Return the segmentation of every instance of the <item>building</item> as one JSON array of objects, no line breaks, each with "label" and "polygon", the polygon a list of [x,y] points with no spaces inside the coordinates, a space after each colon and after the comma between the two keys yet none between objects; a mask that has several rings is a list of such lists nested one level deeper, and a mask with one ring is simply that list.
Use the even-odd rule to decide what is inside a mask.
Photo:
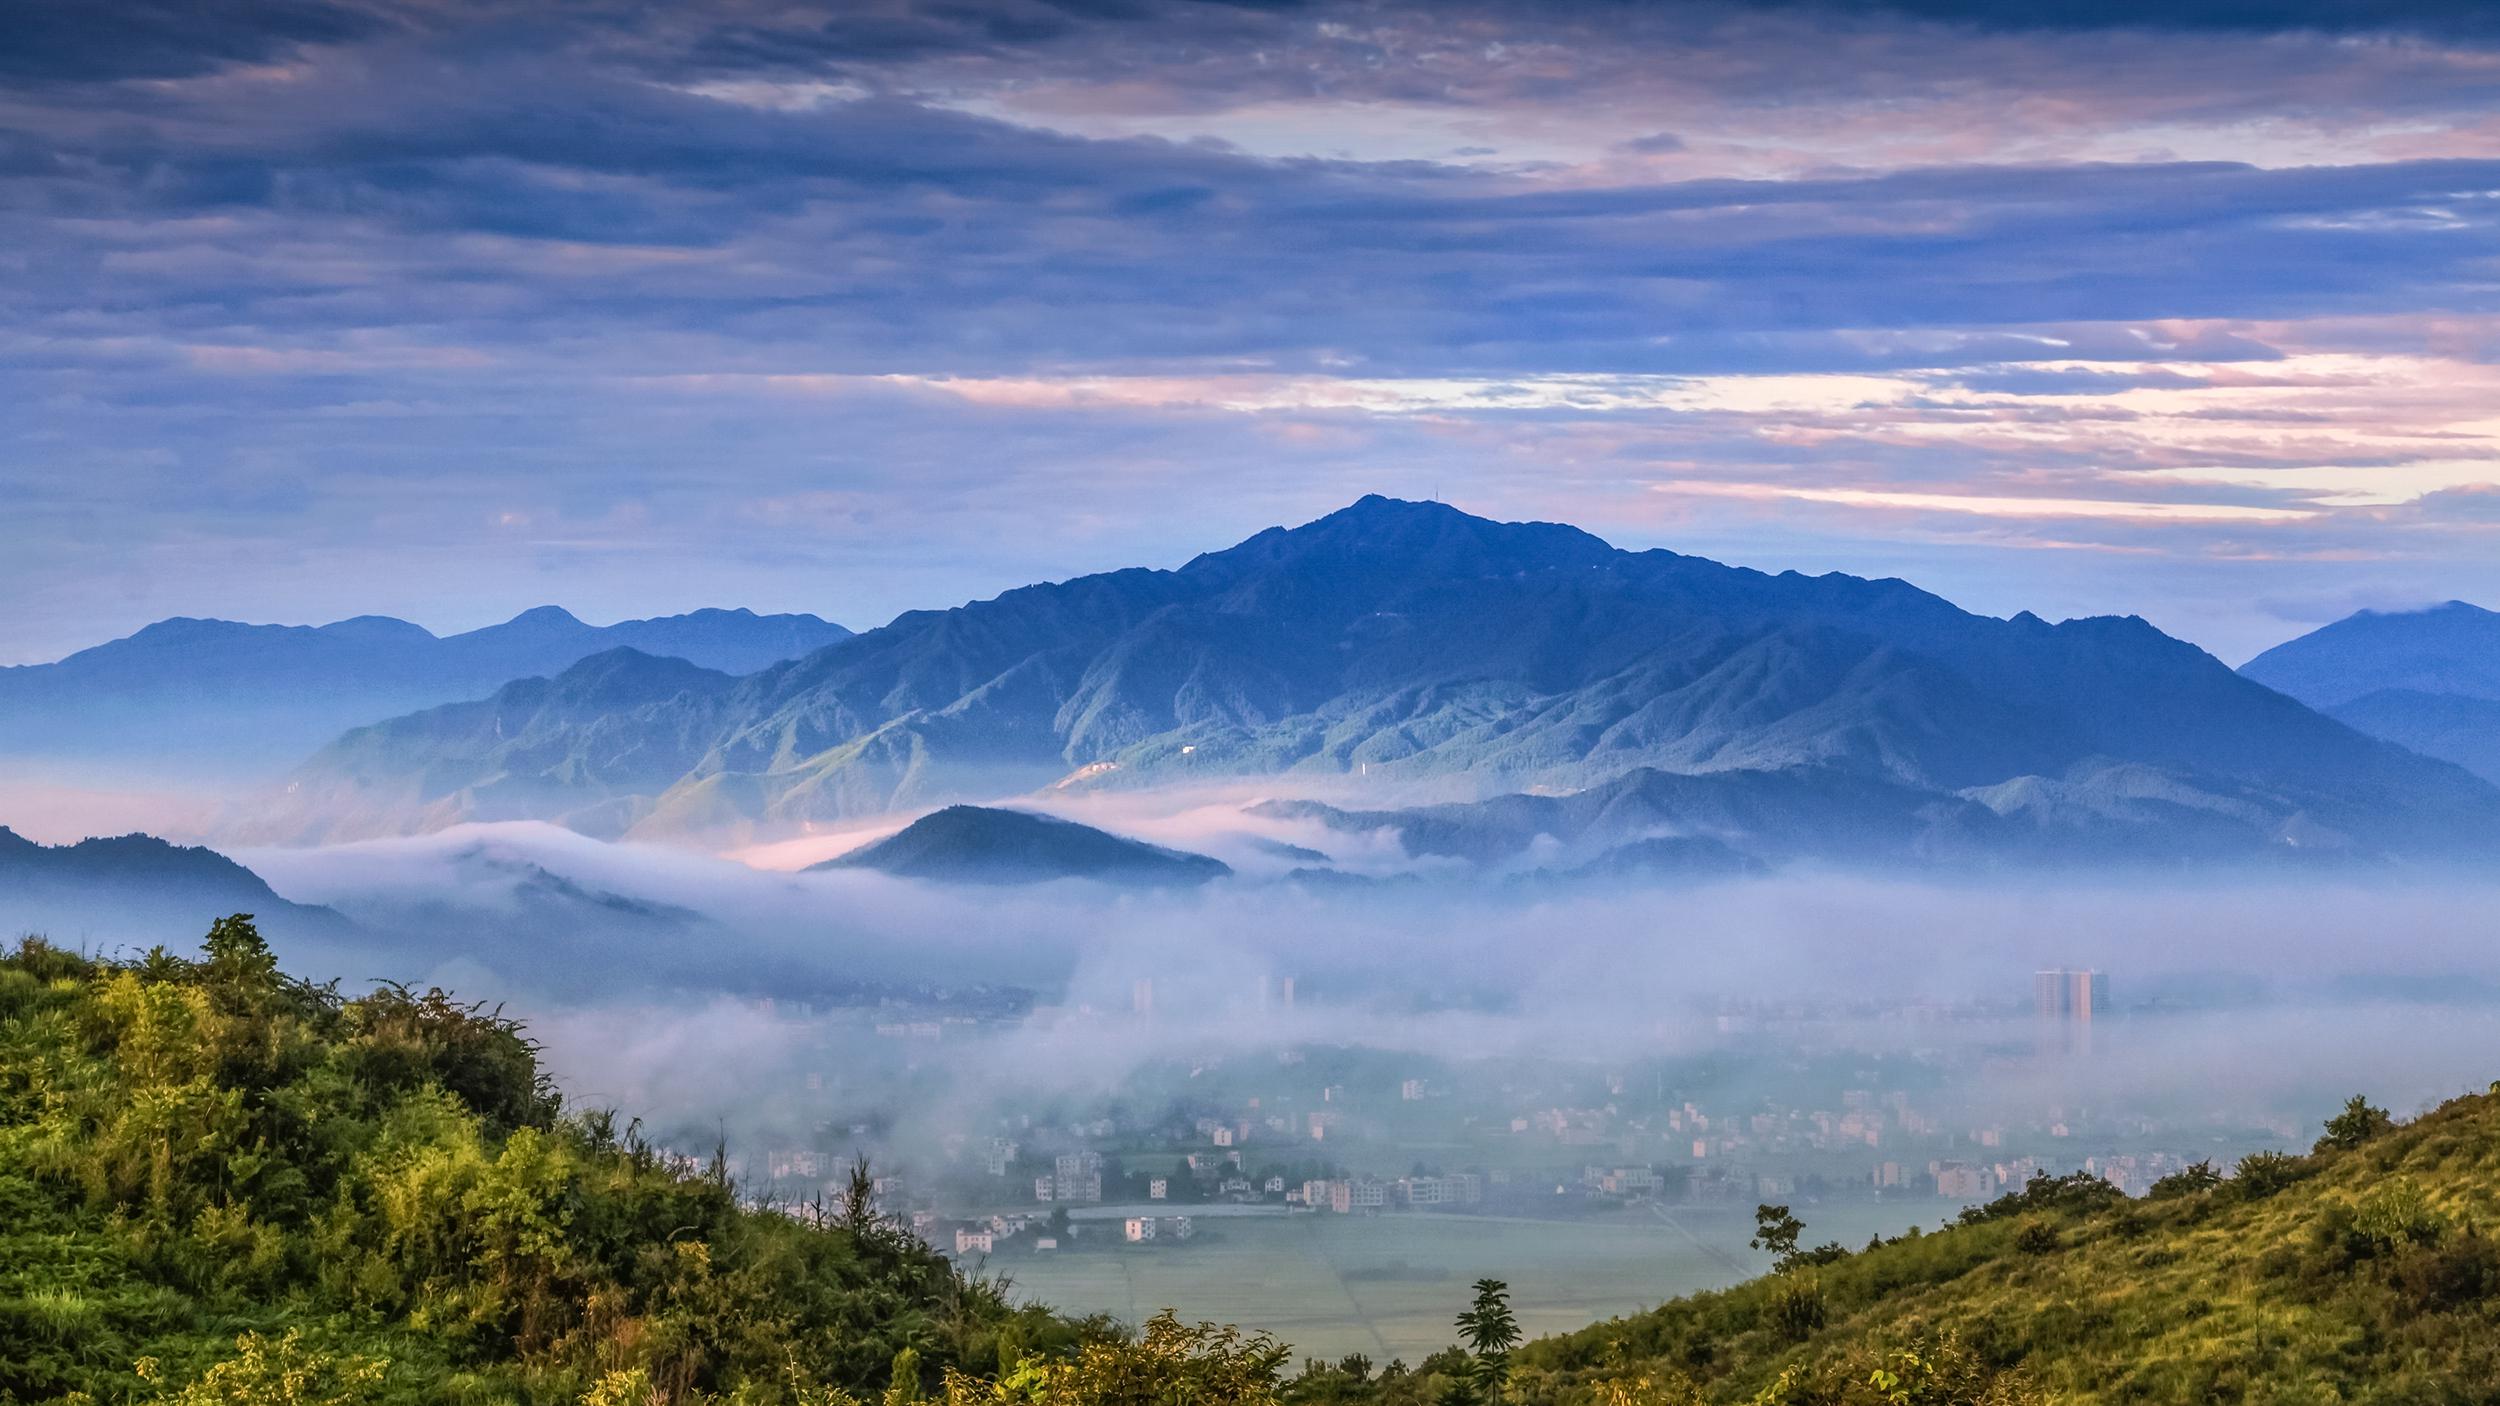
[{"label": "building", "polygon": [[1388,1183],[1374,1178],[1364,1177],[1345,1180],[1334,1180],[1329,1183],[1328,1208],[1340,1214],[1367,1210],[1376,1211],[1386,1207],[1388,1196]]},{"label": "building", "polygon": [[985,1228],[979,1229],[966,1227],[955,1230],[955,1248],[958,1255],[992,1253],[995,1245],[995,1232]]},{"label": "building", "polygon": [[1055,1158],[1050,1196],[1040,1196],[1037,1183],[1037,1200],[1087,1204],[1098,1203],[1102,1200],[1100,1155],[1091,1152],[1062,1153]]},{"label": "building", "polygon": [[1157,1222],[1155,1217],[1133,1217],[1126,1220],[1124,1230],[1126,1240],[1132,1243],[1141,1243],[1154,1240],[1157,1234]]},{"label": "building", "polygon": [[2060,969],[2039,970],[2034,977],[2034,1002],[2042,1051],[2049,1054],[2088,1055],[2095,1050],[2095,1018],[2108,1012],[2107,976],[2091,969]]},{"label": "building", "polygon": [[1471,1173],[1459,1173],[1441,1176],[1408,1177],[1395,1184],[1397,1199],[1409,1207],[1428,1207],[1479,1203],[1482,1199],[1482,1177]]},{"label": "building", "polygon": [[1987,1183],[1992,1179],[1980,1169],[1958,1162],[1948,1162],[1939,1166],[1934,1173],[1937,1193],[1941,1197],[1964,1201],[1976,1200],[1992,1188]]},{"label": "building", "polygon": [[1157,1177],[1150,1180],[1148,1193],[1151,1200],[1164,1200],[1168,1198],[1168,1178]]}]

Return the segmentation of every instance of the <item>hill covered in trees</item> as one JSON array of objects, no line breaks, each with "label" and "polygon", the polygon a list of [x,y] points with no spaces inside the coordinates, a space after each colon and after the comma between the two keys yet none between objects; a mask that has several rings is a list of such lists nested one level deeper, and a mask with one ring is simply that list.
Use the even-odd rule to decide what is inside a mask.
[{"label": "hill covered in trees", "polygon": [[354,999],[283,976],[248,919],[218,922],[197,961],[157,951],[130,962],[98,961],[31,940],[0,962],[0,1402],[635,1402],[837,1403],[843,1391],[886,1392],[900,1372],[906,1400],[950,1370],[989,1374],[1028,1355],[1064,1356],[1107,1330],[1008,1306],[995,1286],[972,1281],[856,1199],[812,1217],[745,1206],[723,1169],[677,1166],[606,1112],[563,1107],[520,1027],[493,1011],[388,986]]},{"label": "hill covered in trees", "polygon": [[1732,1401],[1770,1406],[2008,1406],[2052,1402],[2481,1402],[2500,1386],[2500,1085],[2400,1125],[2357,1097],[2311,1150],[2175,1174],[2137,1201],[2088,1176],[2039,1180],[1941,1230],[1849,1248],[1821,1245],[1787,1208],[1762,1207],[1759,1241],[1780,1267],[1753,1282],[1522,1346],[1493,1280],[1455,1318],[1453,1347],[1411,1367],[1352,1358],[1287,1374],[1288,1349],[1263,1337],[1158,1317],[1139,1332],[1009,1304],[999,1284],[967,1277],[876,1212],[862,1183],[837,1207],[765,1208],[744,1200],[723,1169],[671,1160],[606,1111],[565,1107],[520,1026],[497,1012],[389,985],[357,998],[283,976],[249,920],[218,922],[199,956],[99,960],[31,940],[0,960],[0,1402],[233,1406],[443,1402],[636,1406],[893,1406],[916,1401],[1074,1406],[1683,1406]]}]

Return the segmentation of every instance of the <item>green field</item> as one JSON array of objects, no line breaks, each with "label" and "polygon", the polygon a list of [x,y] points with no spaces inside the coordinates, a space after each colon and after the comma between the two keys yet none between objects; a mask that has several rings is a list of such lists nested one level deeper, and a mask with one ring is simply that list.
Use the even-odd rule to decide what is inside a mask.
[{"label": "green field", "polygon": [[[1763,1260],[1745,1246],[1753,1227],[1750,1206],[1620,1214],[1599,1220],[1556,1221],[1417,1214],[1202,1220],[1200,1237],[1185,1245],[1118,1246],[1002,1258],[989,1267],[1011,1278],[1016,1295],[1074,1313],[1106,1312],[1133,1323],[1169,1306],[1187,1319],[1229,1322],[1272,1332],[1304,1354],[1331,1359],[1352,1352],[1413,1363],[1452,1340],[1451,1318],[1464,1306],[1472,1280],[1488,1275],[1509,1281],[1519,1318],[1530,1336],[1575,1328],[1698,1290],[1724,1286],[1760,1272]],[[1861,1244],[1876,1230],[1896,1234],[1917,1218],[1932,1226],[1949,1208],[1940,1202],[1917,1206],[1803,1207],[1811,1239]],[[1087,1237],[1118,1237],[1116,1221],[1090,1225]]]}]

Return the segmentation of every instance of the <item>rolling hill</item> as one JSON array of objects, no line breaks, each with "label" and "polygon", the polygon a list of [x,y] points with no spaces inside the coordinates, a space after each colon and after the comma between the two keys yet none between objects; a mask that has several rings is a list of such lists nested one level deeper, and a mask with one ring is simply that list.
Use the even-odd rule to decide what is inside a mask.
[{"label": "rolling hill", "polygon": [[0,669],[0,754],[174,766],[211,776],[292,766],[347,728],[445,702],[479,698],[516,679],[557,673],[588,656],[623,646],[741,675],[840,641],[851,632],[811,615],[759,616],[744,610],[702,610],[683,615],[592,627],[557,607],[540,607],[495,626],[440,638],[406,621],[369,615],[316,627],[259,625],[208,619],[173,618],[53,663]]},{"label": "rolling hill", "polygon": [[2500,837],[2500,789],[2351,730],[2133,618],[1976,617],[1901,581],[1763,573],[1664,551],[1624,552],[1566,525],[1488,522],[1444,505],[1372,498],[1295,529],[1274,529],[1170,571],[1127,570],[1023,589],[951,610],[910,613],[848,642],[735,680],[622,703],[561,683],[530,713],[528,746],[481,750],[475,734],[404,719],[315,759],[271,813],[276,829],[302,838],[428,827],[515,808],[614,834],[754,833],[1017,792],[1074,777],[1091,786],[1145,786],[1288,774],[1473,796],[1589,788],[1642,769],[1681,775],[1802,773],[2020,816],[2020,829],[2130,829],[2230,811],[2266,844],[2375,852],[2481,847]]},{"label": "rolling hill", "polygon": [[1025,811],[955,804],[918,819],[902,831],[815,866],[816,870],[872,870],[901,877],[959,883],[1027,883],[1078,878],[1121,886],[1170,887],[1203,884],[1232,872],[1222,861],[1147,844],[1064,819]]}]

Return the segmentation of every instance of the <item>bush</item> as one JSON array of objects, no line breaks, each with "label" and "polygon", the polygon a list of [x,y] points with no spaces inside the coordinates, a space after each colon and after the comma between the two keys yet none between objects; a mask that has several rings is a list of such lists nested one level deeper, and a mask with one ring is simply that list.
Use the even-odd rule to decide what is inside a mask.
[{"label": "bush", "polygon": [[2080,1215],[2100,1210],[2126,1200],[2125,1194],[2109,1182],[2090,1173],[2081,1171],[2056,1177],[2036,1171],[2020,1191],[2007,1194],[1981,1206],[1968,1208],[1960,1212],[1960,1224],[1972,1225],[2036,1214]]},{"label": "bush", "polygon": [[2201,1160],[2178,1171],[2156,1180],[2149,1189],[2148,1195],[2151,1200],[2165,1200],[2200,1194],[2219,1186],[2224,1179],[2209,1160]]},{"label": "bush", "polygon": [[2237,1164],[2228,1184],[2236,1200],[2251,1201],[2266,1198],[2293,1185],[2308,1175],[2311,1169],[2305,1159],[2275,1151],[2265,1151],[2248,1155]]},{"label": "bush", "polygon": [[2324,1123],[2325,1135],[2319,1139],[2315,1151],[2346,1150],[2358,1147],[2393,1128],[2394,1123],[2387,1110],[2371,1105],[2363,1095],[2357,1094],[2349,1099],[2342,1110]]},{"label": "bush", "polygon": [[2449,1311],[2475,1304],[2500,1294],[2500,1244],[2471,1230],[2441,1245],[2417,1248],[2397,1258],[2390,1268],[2391,1283],[2412,1308],[2423,1311]]}]

